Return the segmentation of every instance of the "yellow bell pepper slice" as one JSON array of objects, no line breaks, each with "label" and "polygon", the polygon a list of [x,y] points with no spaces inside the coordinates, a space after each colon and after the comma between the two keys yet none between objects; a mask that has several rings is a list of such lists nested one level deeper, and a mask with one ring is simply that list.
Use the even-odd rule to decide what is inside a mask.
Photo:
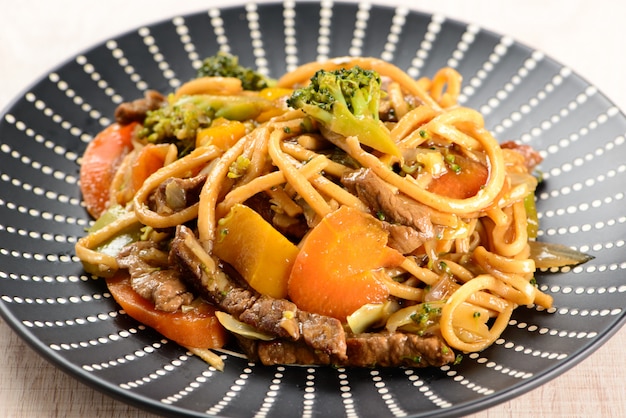
[{"label": "yellow bell pepper slice", "polygon": [[291,242],[254,210],[242,204],[235,204],[227,215],[218,222],[217,238],[214,244],[213,254],[231,265],[248,283],[251,287],[260,293],[277,298],[285,298],[287,294],[287,286],[292,267],[299,250],[297,246]]},{"label": "yellow bell pepper slice", "polygon": [[196,136],[196,148],[209,145],[213,145],[225,151],[231,147],[241,138],[246,134],[246,128],[243,122],[234,120],[230,120],[223,118],[217,118],[211,125],[210,127],[200,130]]}]

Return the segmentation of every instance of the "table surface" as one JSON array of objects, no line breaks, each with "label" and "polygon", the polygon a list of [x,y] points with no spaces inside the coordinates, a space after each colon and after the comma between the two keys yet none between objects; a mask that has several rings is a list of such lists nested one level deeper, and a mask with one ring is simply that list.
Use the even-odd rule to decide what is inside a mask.
[{"label": "table surface", "polygon": [[[571,68],[595,85],[622,109],[626,109],[626,78],[623,73],[626,63],[622,40],[626,32],[623,22],[626,5],[615,1],[610,7],[598,7],[598,0],[528,0],[524,2],[494,2],[490,0],[441,0],[434,2],[419,0],[398,0],[387,4],[404,4],[416,9],[474,23],[483,28],[509,35],[516,40],[542,51]],[[29,85],[52,67],[91,46],[124,31],[174,15],[206,9],[210,5],[239,3],[231,0],[200,1],[190,0],[179,2],[156,0],[89,2],[77,0],[57,0],[50,2],[23,0],[6,5],[7,0],[0,0],[3,7],[0,17],[0,109],[5,107]],[[5,417],[139,417],[144,418],[154,416],[112,399],[84,385],[53,366],[34,352],[0,318],[0,352],[4,353],[0,362],[0,416]],[[626,344],[626,328],[623,328],[595,353],[559,377],[517,398],[470,416],[475,417],[573,417],[589,416],[626,417],[626,376],[623,372],[623,348]]]}]

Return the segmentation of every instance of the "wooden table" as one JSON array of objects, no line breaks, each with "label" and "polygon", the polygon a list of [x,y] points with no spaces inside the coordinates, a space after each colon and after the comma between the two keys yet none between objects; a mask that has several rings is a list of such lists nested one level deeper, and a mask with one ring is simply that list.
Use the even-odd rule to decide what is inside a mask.
[{"label": "wooden table", "polygon": [[[600,6],[598,1],[582,0],[527,1],[514,3],[483,0],[441,0],[437,2],[399,0],[392,3],[409,5],[427,12],[439,12],[446,16],[475,23],[484,28],[509,35],[515,39],[538,49],[570,67],[593,83],[622,109],[626,109],[626,55],[623,50],[625,5],[616,2],[609,8]],[[25,0],[9,3],[3,0],[0,15],[0,107],[4,107],[33,81],[55,65],[96,43],[126,30],[170,16],[199,10],[218,3],[198,0],[179,2],[157,0],[89,2],[77,0],[56,0],[52,2]],[[49,364],[26,345],[4,321],[0,320],[0,417],[32,417],[143,417],[154,416],[110,398],[82,384]],[[626,417],[625,328],[620,331],[601,348],[565,374],[522,396],[471,416],[474,417]],[[231,4],[232,0],[220,0],[218,4]]]}]

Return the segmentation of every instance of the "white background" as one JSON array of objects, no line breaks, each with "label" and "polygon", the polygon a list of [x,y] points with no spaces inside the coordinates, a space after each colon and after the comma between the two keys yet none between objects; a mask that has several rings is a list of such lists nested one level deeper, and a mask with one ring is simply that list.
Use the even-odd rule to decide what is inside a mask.
[{"label": "white background", "polygon": [[[452,0],[426,1],[397,0],[383,4],[400,5],[476,24],[483,28],[511,36],[516,40],[541,51],[569,67],[595,85],[622,109],[626,109],[626,52],[624,47],[626,6],[620,2],[597,0],[528,0],[524,1]],[[5,108],[33,82],[53,67],[95,44],[133,28],[175,15],[198,11],[219,5],[240,4],[231,0],[204,1],[194,0],[108,0],[104,1],[66,0],[43,1],[27,0],[14,1],[0,0],[0,109]],[[44,361],[31,350],[0,319],[0,417],[118,417],[147,417],[151,416],[98,393],[67,376]],[[475,415],[482,417],[529,417],[626,416],[626,378],[623,373],[626,330],[622,330],[599,351],[564,375],[521,397]]]}]

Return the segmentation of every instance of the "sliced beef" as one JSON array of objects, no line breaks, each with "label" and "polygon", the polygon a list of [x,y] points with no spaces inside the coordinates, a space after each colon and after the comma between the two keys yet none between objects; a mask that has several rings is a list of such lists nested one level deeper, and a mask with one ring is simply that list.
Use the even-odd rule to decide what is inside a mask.
[{"label": "sliced beef", "polygon": [[390,122],[396,122],[397,118],[391,103],[387,95],[385,95],[380,101],[378,110],[379,114],[379,119],[383,121]]},{"label": "sliced beef", "polygon": [[271,222],[276,229],[288,238],[295,242],[300,242],[309,230],[309,227],[304,216],[300,214],[293,217],[283,213],[275,213]]},{"label": "sliced beef", "polygon": [[199,196],[207,177],[206,175],[200,175],[190,178],[169,178],[159,185],[151,197],[150,202],[153,211],[161,215],[168,215],[179,211],[191,206],[199,201]]},{"label": "sliced beef", "polygon": [[221,308],[241,321],[254,327],[262,332],[277,336],[278,337],[296,340],[300,338],[300,330],[298,326],[297,320],[294,316],[297,309],[296,305],[289,301],[284,299],[276,299],[265,295],[261,295],[251,289],[247,289],[233,286],[223,296],[213,297],[214,302]]},{"label": "sliced beef", "polygon": [[299,215],[295,217],[291,217],[283,213],[278,213],[272,208],[273,204],[269,196],[261,191],[245,201],[245,205],[251,208],[262,216],[266,221],[270,223],[279,231],[284,235],[296,242],[300,241],[309,229],[306,221],[303,216]]},{"label": "sliced beef", "polygon": [[424,241],[434,237],[434,227],[430,218],[431,209],[405,195],[395,192],[379,177],[370,169],[358,169],[343,176],[342,183],[356,194],[370,209],[372,213],[380,214],[391,224],[399,224],[412,228],[415,232],[404,230],[392,231],[393,227],[386,227],[395,234],[391,238],[390,244],[402,246],[395,237],[399,238],[403,235],[410,240],[405,243],[406,248],[395,248],[404,253],[408,253],[419,246]]},{"label": "sliced beef", "polygon": [[168,268],[168,254],[155,247],[152,242],[140,241],[124,247],[117,258],[118,264],[121,268],[128,269],[132,288],[142,297],[154,303],[156,309],[169,312],[177,311],[181,306],[190,304],[193,300],[193,296],[181,280],[177,270]]},{"label": "sliced beef", "polygon": [[350,336],[346,338],[347,350],[347,357],[343,360],[313,350],[310,346],[297,342],[280,340],[264,341],[256,341],[240,339],[240,345],[246,354],[251,360],[260,362],[265,365],[281,365],[288,364],[311,365],[329,365],[351,367],[426,367],[433,366],[437,367],[454,362],[456,354],[448,347],[440,336],[420,336],[413,334],[380,332],[382,333],[367,333]]},{"label": "sliced beef", "polygon": [[207,254],[197,255],[196,251],[204,251],[191,230],[187,226],[177,226],[176,234],[171,244],[170,262],[178,267],[182,278],[203,296],[237,319],[265,333],[291,341],[300,341],[315,350],[344,360],[346,350],[345,335],[341,322],[334,318],[301,311],[292,302],[263,295],[237,282],[216,269],[208,266]]},{"label": "sliced beef", "polygon": [[275,212],[272,208],[272,204],[268,195],[262,192],[260,192],[247,199],[244,203],[249,207],[259,214],[266,222],[272,223]]},{"label": "sliced beef", "polygon": [[363,367],[394,367],[401,366],[416,367],[439,366],[453,362],[455,358],[455,353],[445,343],[440,336],[422,336],[398,332],[393,333],[384,332],[380,333],[366,333],[347,338],[347,361],[345,365]]},{"label": "sliced beef", "polygon": [[250,360],[269,366],[278,365],[328,365],[332,364],[331,358],[328,354],[313,349],[309,346],[301,342],[281,340],[263,341],[238,338],[239,346]]},{"label": "sliced beef", "polygon": [[388,242],[388,246],[404,254],[410,254],[423,244],[424,235],[412,227],[399,224],[392,224],[388,222],[383,222],[384,229],[389,233]]},{"label": "sliced beef", "polygon": [[124,102],[117,107],[115,111],[115,121],[122,125],[125,125],[135,121],[138,122],[143,122],[146,116],[148,111],[155,110],[162,106],[166,99],[162,94],[154,90],[147,90],[143,98],[128,102]]},{"label": "sliced beef", "polygon": [[511,149],[519,153],[524,157],[525,165],[531,172],[543,159],[538,151],[528,145],[519,144],[514,141],[506,141],[501,144],[501,148],[507,149]]}]

